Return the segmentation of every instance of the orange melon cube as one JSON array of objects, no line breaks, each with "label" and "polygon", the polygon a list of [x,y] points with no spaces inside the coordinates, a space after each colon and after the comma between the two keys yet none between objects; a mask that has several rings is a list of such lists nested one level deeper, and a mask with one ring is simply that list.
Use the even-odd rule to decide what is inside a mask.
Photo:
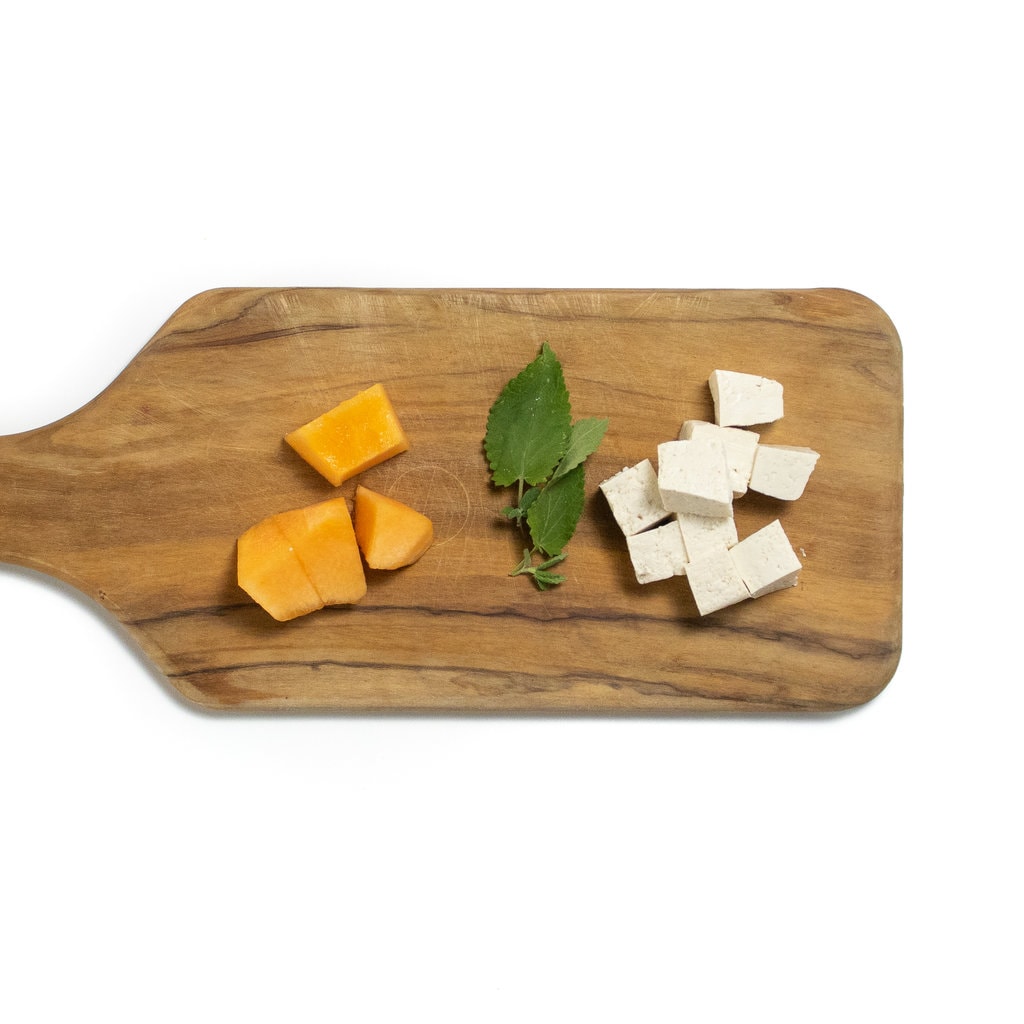
[{"label": "orange melon cube", "polygon": [[248,529],[238,540],[237,577],[239,586],[275,619],[285,621],[313,612],[327,605],[355,603],[366,594],[365,575],[351,517],[345,499],[337,498],[308,507],[276,514]]},{"label": "orange melon cube", "polygon": [[285,441],[307,462],[335,486],[357,474],[409,448],[409,443],[383,385],[378,383],[347,400],[303,426],[285,435]]},{"label": "orange melon cube", "polygon": [[274,618],[280,621],[286,621],[319,609],[324,605],[319,594],[311,582],[293,547],[289,544],[275,518],[271,517],[251,527],[239,537],[237,545],[237,578],[239,586]]},{"label": "orange melon cube", "polygon": [[293,548],[311,583],[318,593],[324,605],[357,603],[365,594],[367,587],[351,516],[345,498],[337,498],[299,509],[279,514],[277,519],[283,534]]},{"label": "orange melon cube", "polygon": [[374,569],[397,569],[411,564],[419,559],[430,546],[434,538],[433,523],[428,517],[401,502],[373,491],[361,485],[357,485],[355,496],[355,531],[358,543],[368,566]]}]

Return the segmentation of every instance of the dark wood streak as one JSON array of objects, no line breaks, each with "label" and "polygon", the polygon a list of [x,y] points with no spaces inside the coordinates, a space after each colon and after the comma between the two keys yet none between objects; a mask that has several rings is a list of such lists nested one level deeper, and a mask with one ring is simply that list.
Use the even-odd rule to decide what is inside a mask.
[{"label": "dark wood streak", "polygon": [[258,290],[253,298],[247,302],[232,316],[209,320],[200,327],[169,326],[194,306],[199,304],[208,305],[214,296],[239,295],[247,294],[244,290],[226,289],[197,295],[182,306],[158,334],[154,340],[161,339],[183,337],[198,334],[211,333],[245,321],[256,308],[270,295],[281,294],[281,290]]},{"label": "dark wood streak", "polygon": [[[529,310],[518,310],[484,306],[490,311],[556,322],[570,322],[591,320],[621,324],[648,324],[697,326],[746,325],[778,325],[821,332],[821,325],[812,321],[783,317],[751,316],[737,316],[719,319],[688,316],[670,317],[599,316],[595,314],[544,314]],[[878,340],[885,338],[882,332],[846,326],[832,328],[843,333]]]},{"label": "dark wood streak", "polygon": [[[258,344],[279,339],[323,332],[340,332],[362,329],[367,325],[355,323],[302,324],[293,328],[254,332],[225,339],[197,340],[176,347],[180,349],[215,349]],[[374,325],[375,328],[384,325]]]},{"label": "dark wood streak", "polygon": [[[748,637],[774,644],[786,644],[789,648],[825,652],[855,661],[886,660],[899,650],[899,644],[883,641],[847,639],[847,644],[840,644],[835,636],[735,624],[724,619],[687,621],[663,616],[611,613],[579,607],[565,610],[559,619],[576,624],[623,625],[631,629],[642,629],[646,626],[678,623],[681,629],[688,628],[698,632],[710,632],[732,637]],[[382,613],[443,619],[453,623],[463,619],[522,621],[537,624],[559,621],[548,616],[510,609],[482,610],[449,609],[420,605],[394,606],[365,602],[354,609],[348,606],[322,609],[321,616]],[[156,616],[130,620],[129,625],[144,631],[160,624],[188,617],[222,616],[234,612],[254,613],[254,606],[246,601],[233,604],[177,609]],[[357,663],[325,660],[324,664],[335,664],[359,667]],[[288,623],[268,624],[271,629],[289,629]],[[755,678],[757,673],[744,673],[744,678]],[[292,664],[298,665],[307,663],[300,658]]]},{"label": "dark wood streak", "polygon": [[[203,692],[245,694],[241,699],[268,699],[262,691],[236,686],[229,682],[224,686],[213,685],[208,691],[201,681],[204,676],[220,677],[251,672],[305,669],[314,672],[335,668],[353,671],[384,671],[398,675],[423,673],[423,666],[386,662],[348,662],[331,659],[312,659],[300,661],[270,660],[236,663],[177,671],[169,674],[168,679],[187,680]],[[462,681],[459,688],[472,690],[493,699],[502,696],[500,685],[479,686],[468,681],[484,674],[494,678],[496,684],[508,683],[503,695],[544,694],[572,688],[580,679],[568,674],[561,676],[540,676],[518,671],[513,673],[484,673],[470,666],[446,664],[429,666],[431,674],[448,674]],[[587,673],[587,683],[597,683],[616,692],[624,691],[650,697],[667,696],[672,698],[723,701],[736,707],[763,706],[766,695],[726,693],[716,688],[680,685],[666,680],[639,680],[602,673]],[[841,704],[828,705],[777,697],[771,702],[781,709],[805,709],[813,706],[841,708]],[[757,681],[757,676],[737,675],[736,680]]]},{"label": "dark wood streak", "polygon": [[[830,324],[826,327],[815,320],[798,317],[755,315],[735,315],[719,317],[709,317],[690,315],[668,316],[625,316],[613,314],[572,311],[546,313],[536,309],[514,308],[494,303],[481,302],[471,304],[476,308],[499,314],[558,322],[596,321],[619,324],[711,326],[746,325],[750,326],[767,325],[804,329],[817,332],[827,329],[832,332],[884,341],[891,336],[884,330],[857,327],[849,324]],[[555,296],[573,294],[568,291],[547,293]]]}]

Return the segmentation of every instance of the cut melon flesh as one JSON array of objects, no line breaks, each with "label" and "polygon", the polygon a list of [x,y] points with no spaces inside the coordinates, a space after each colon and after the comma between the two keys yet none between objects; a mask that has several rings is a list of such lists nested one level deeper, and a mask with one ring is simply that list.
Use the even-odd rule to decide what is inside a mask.
[{"label": "cut melon flesh", "polygon": [[251,527],[238,539],[238,585],[278,621],[287,621],[329,605],[356,603],[366,594],[366,581],[352,522],[345,499],[337,498],[308,507],[276,514]]},{"label": "cut melon flesh", "polygon": [[401,502],[358,485],[355,494],[355,534],[367,565],[374,569],[397,569],[411,564],[420,558],[433,542],[434,534],[432,521],[420,512]]},{"label": "cut melon flesh", "polygon": [[363,471],[409,448],[409,443],[383,385],[378,383],[347,400],[308,423],[285,435],[285,441],[308,463],[335,486]]},{"label": "cut melon flesh", "polygon": [[310,581],[325,605],[356,603],[366,594],[366,583],[352,522],[345,499],[339,498],[280,514],[278,518],[282,532],[292,546]]}]

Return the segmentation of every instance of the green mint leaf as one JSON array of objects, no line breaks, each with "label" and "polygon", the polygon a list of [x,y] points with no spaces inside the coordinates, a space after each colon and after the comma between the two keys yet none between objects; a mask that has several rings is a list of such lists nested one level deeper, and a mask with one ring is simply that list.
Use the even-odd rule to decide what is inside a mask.
[{"label": "green mint leaf", "polygon": [[568,446],[549,482],[553,482],[577,467],[598,448],[608,427],[608,419],[586,418],[578,421],[572,425]]},{"label": "green mint leaf", "polygon": [[494,484],[504,487],[522,481],[531,485],[539,484],[550,475],[566,451],[571,428],[571,411],[569,397],[560,363],[549,345],[545,341],[538,356],[522,371],[508,382],[489,412],[484,445]]},{"label": "green mint leaf", "polygon": [[585,489],[584,466],[580,464],[558,479],[546,485],[529,508],[527,519],[534,547],[550,556],[560,554],[571,538],[582,515],[585,503]]},{"label": "green mint leaf", "polygon": [[562,583],[566,580],[565,576],[558,574],[547,572],[538,568],[532,574],[537,587],[541,590],[545,590]]},{"label": "green mint leaf", "polygon": [[542,490],[537,487],[530,487],[523,495],[519,502],[518,507],[525,516],[529,509],[539,496]]},{"label": "green mint leaf", "polygon": [[539,570],[546,570],[565,560],[567,554],[563,552],[542,562],[537,568]]}]

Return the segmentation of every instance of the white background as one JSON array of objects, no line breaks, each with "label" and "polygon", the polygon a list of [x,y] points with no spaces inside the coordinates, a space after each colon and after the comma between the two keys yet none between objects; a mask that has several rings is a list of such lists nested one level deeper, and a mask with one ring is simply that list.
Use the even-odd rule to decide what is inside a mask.
[{"label": "white background", "polygon": [[184,298],[218,285],[777,287],[845,286],[867,294],[891,315],[905,354],[905,631],[902,663],[888,689],[858,712],[822,718],[685,720],[225,717],[196,712],[177,700],[87,602],[27,571],[0,567],[0,1017],[6,1020],[450,1022],[1021,1021],[1021,720],[1019,504],[1009,495],[1019,468],[1022,74],[1010,3],[684,4],[223,2],[148,5],[100,0],[13,6],[0,35],[0,434],[37,427],[76,409],[107,385]]}]

